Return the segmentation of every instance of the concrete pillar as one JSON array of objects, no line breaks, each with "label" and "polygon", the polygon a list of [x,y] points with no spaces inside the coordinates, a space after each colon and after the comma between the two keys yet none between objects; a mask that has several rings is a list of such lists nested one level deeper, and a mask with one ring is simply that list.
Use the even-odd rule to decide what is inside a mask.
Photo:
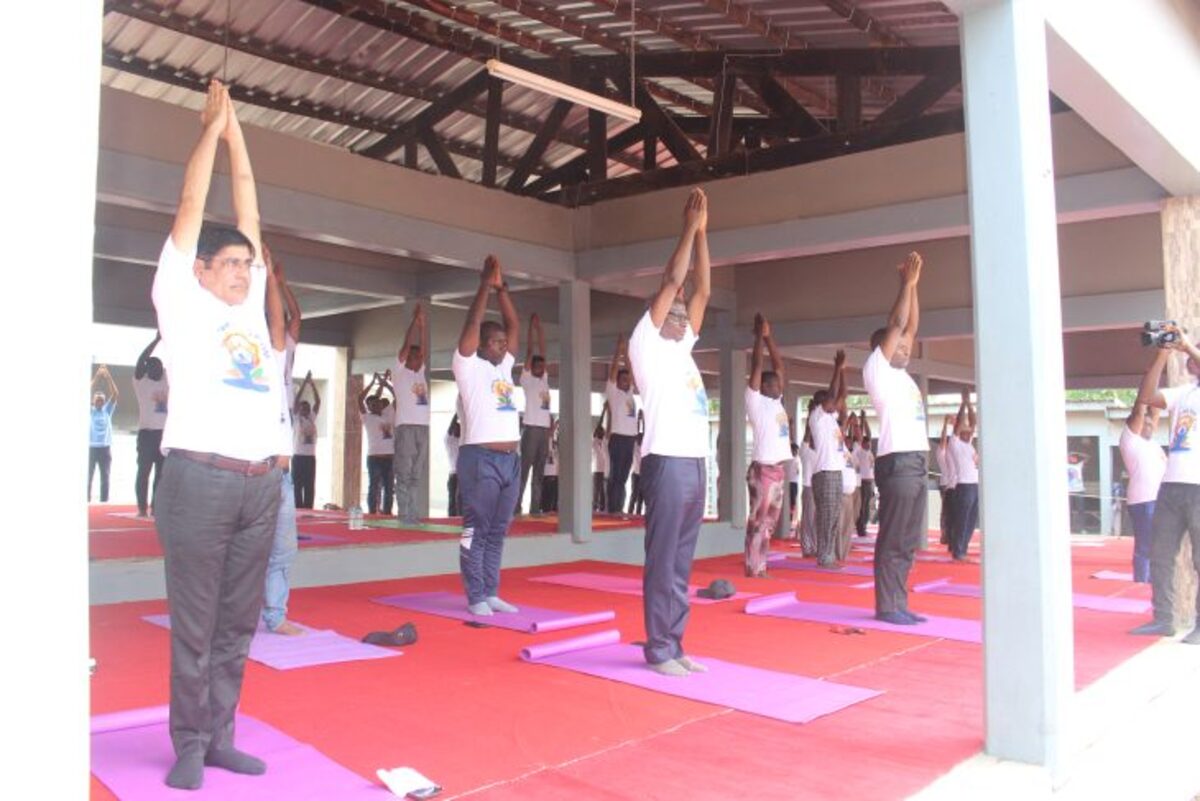
[{"label": "concrete pillar", "polygon": [[1100,534],[1106,536],[1110,534],[1112,525],[1113,499],[1112,495],[1113,481],[1112,447],[1115,443],[1110,440],[1107,423],[1098,436],[1099,480],[1100,526]]},{"label": "concrete pillar", "polygon": [[592,527],[592,481],[591,462],[592,418],[590,405],[591,393],[591,347],[590,286],[583,281],[571,280],[559,284],[559,316],[558,327],[560,343],[559,384],[559,530],[571,533],[574,542],[586,542]]},{"label": "concrete pillar", "polygon": [[[1200,330],[1200,196],[1172,198],[1166,201],[1161,212],[1166,318],[1176,320],[1188,330],[1194,341]],[[1185,625],[1195,616],[1196,574],[1193,568],[1190,542],[1185,537],[1183,547],[1176,563],[1177,606],[1175,611],[1177,622]],[[1168,383],[1174,385],[1189,381],[1183,357],[1175,357],[1168,364]]]},{"label": "concrete pillar", "polygon": [[361,482],[362,478],[362,433],[361,420],[352,398],[356,399],[362,388],[362,378],[350,373],[349,366],[352,359],[351,348],[342,347],[337,349],[333,374],[329,382],[327,403],[330,409],[332,448],[331,492],[333,502],[346,510],[357,503],[362,504]]},{"label": "concrete pillar", "polygon": [[718,515],[721,520],[728,521],[736,528],[745,525],[748,504],[745,477],[747,470],[746,448],[747,442],[744,392],[747,385],[747,355],[743,350],[733,347],[733,313],[721,311],[716,315],[715,321],[719,328],[721,345],[720,356],[720,412],[718,462],[719,468],[718,497]]},{"label": "concrete pillar", "polygon": [[1061,776],[1068,708],[1073,694],[1073,644],[1067,504],[1065,411],[1061,403],[1046,406],[1045,399],[1064,398],[1061,310],[1046,65],[1044,5],[1038,0],[978,0],[966,4],[960,15],[965,99],[976,357],[982,438],[982,523],[987,535],[983,565],[986,751],[993,756],[1047,767],[1052,776]]}]

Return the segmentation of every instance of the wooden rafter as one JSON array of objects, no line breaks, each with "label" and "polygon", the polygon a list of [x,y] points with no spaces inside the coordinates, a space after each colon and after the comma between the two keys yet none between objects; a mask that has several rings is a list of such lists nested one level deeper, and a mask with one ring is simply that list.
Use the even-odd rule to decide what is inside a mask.
[{"label": "wooden rafter", "polygon": [[918,116],[923,113],[961,82],[960,72],[956,70],[949,72],[929,75],[876,116],[874,124],[886,124]]},{"label": "wooden rafter", "polygon": [[[634,94],[636,106],[642,111],[644,121],[649,129],[655,133],[672,154],[678,162],[699,160],[701,156],[687,136],[680,128],[674,119],[659,107],[647,90],[643,81],[639,80]],[[617,83],[628,93],[628,78],[620,78]]]},{"label": "wooden rafter", "polygon": [[531,173],[533,166],[539,163],[554,134],[561,125],[573,104],[565,100],[557,100],[548,115],[541,131],[537,134],[506,184],[506,188],[510,191],[520,191],[527,181]]},{"label": "wooden rafter", "polygon": [[[896,75],[927,75],[959,68],[960,55],[958,46],[935,46],[916,48],[898,48],[876,47],[863,48],[782,50],[771,54],[743,54],[729,51],[657,52],[639,56],[637,64],[638,78],[649,78],[669,76],[682,78],[717,75],[725,69],[739,73],[767,73],[777,76],[831,77],[841,73],[851,73],[866,77],[882,77]],[[624,58],[607,56],[592,56],[576,59],[574,67],[617,77],[629,70]]]},{"label": "wooden rafter", "polygon": [[772,76],[764,73],[756,75],[743,75],[743,81],[755,91],[769,107],[774,115],[785,120],[796,134],[801,137],[815,136],[827,133],[827,129]]},{"label": "wooden rafter", "polygon": [[416,137],[419,131],[423,129],[432,130],[435,125],[455,111],[460,104],[478,96],[487,89],[488,75],[487,70],[480,70],[448,92],[439,100],[429,106],[413,118],[403,123],[382,139],[359,152],[370,157],[387,159],[404,143]]},{"label": "wooden rafter", "polygon": [[897,34],[871,14],[865,11],[853,3],[846,0],[821,0],[829,9],[845,19],[847,23],[865,33],[876,43],[887,46],[907,46],[911,44],[908,40]]},{"label": "wooden rafter", "polygon": [[725,155],[731,150],[732,143],[733,96],[736,80],[736,76],[732,74],[724,74],[718,82],[718,90],[714,98],[714,111],[710,121],[708,140],[708,157],[717,157]]},{"label": "wooden rafter", "polygon": [[497,79],[490,79],[488,83],[487,108],[487,114],[485,122],[485,137],[482,182],[485,187],[494,187],[496,183],[496,169],[499,152],[499,132],[504,86],[503,82]]},{"label": "wooden rafter", "polygon": [[441,174],[453,178],[461,178],[461,174],[453,160],[434,131],[428,127],[421,127],[417,132],[417,138],[426,148]]},{"label": "wooden rafter", "polygon": [[[588,163],[588,154],[583,154],[547,172],[542,176],[524,187],[521,194],[534,196],[539,195],[557,186],[581,180],[586,174]],[[639,122],[610,137],[606,143],[606,150],[610,158],[615,154],[624,151],[645,137],[648,126]]]}]

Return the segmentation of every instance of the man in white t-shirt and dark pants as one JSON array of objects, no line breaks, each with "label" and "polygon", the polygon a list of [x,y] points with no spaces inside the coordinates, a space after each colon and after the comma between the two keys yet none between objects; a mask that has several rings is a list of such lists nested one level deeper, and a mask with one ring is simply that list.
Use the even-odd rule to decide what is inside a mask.
[{"label": "man in white t-shirt and dark pants", "polygon": [[812,478],[812,490],[814,505],[815,553],[821,567],[835,567],[837,563],[838,528],[843,502],[843,472],[846,466],[846,453],[837,410],[844,401],[846,389],[844,375],[845,353],[839,349],[835,357],[833,372],[829,388],[817,392],[810,403],[807,424],[812,438],[815,456]]},{"label": "man in white t-shirt and dark pants", "polygon": [[[705,505],[709,429],[707,393],[692,354],[700,331],[711,290],[711,270],[706,236],[707,200],[702,190],[693,188],[685,205],[683,231],[664,273],[662,284],[629,339],[629,355],[637,386],[642,396],[645,423],[640,479],[646,505],[646,526],[643,595],[646,642],[643,650],[647,663],[659,674],[680,677],[707,669],[684,654],[682,643],[689,615],[688,584]],[[696,258],[692,297],[685,303],[683,294],[694,249]]]},{"label": "man in white t-shirt and dark pants", "polygon": [[134,390],[138,405],[139,418],[137,438],[137,471],[135,481],[135,492],[139,517],[147,517],[150,506],[150,472],[154,471],[154,487],[155,493],[162,475],[163,454],[161,449],[162,435],[167,416],[169,387],[162,361],[151,354],[162,338],[158,334],[139,356],[135,367],[134,380]]},{"label": "man in white t-shirt and dark pants", "polygon": [[398,519],[403,523],[415,524],[419,521],[418,496],[420,480],[428,473],[430,409],[426,367],[429,344],[428,327],[423,307],[418,304],[399,351],[393,374],[393,387],[396,400],[396,425],[394,433],[394,464],[393,468]]},{"label": "man in white t-shirt and dark pants", "polygon": [[[281,471],[277,457],[286,419],[280,369],[263,310],[270,277],[262,261],[256,191],[248,154],[227,90],[214,79],[201,115],[203,132],[186,165],[180,205],[156,270],[152,294],[163,342],[166,367],[172,380],[171,407],[162,438],[166,457],[155,512],[159,537],[163,547],[168,605],[171,621],[170,732],[177,760],[165,779],[172,788],[200,788],[205,765],[245,774],[263,774],[265,763],[234,748],[234,718],[241,692],[245,661],[261,608],[266,567],[280,502]],[[227,142],[236,229],[201,225],[218,143]]]},{"label": "man in white t-shirt and dark pants", "polygon": [[623,333],[619,338],[610,365],[605,390],[605,398],[608,405],[608,477],[606,489],[607,512],[619,514],[625,512],[626,485],[631,471],[639,423],[638,409],[633,390],[631,373],[627,366],[627,344]]},{"label": "man in white t-shirt and dark pants", "polygon": [[972,442],[976,429],[976,415],[970,400],[969,390],[964,389],[955,424],[954,434],[947,442],[947,455],[952,464],[955,483],[952,524],[949,546],[954,561],[966,561],[969,545],[978,521],[979,475],[979,457]]},{"label": "man in white t-shirt and dark pants", "polygon": [[941,500],[940,523],[940,544],[947,546],[948,551],[951,547],[951,533],[953,529],[954,511],[953,507],[956,482],[953,461],[950,456],[950,440],[954,437],[955,416],[945,415],[943,422],[943,426],[935,453],[935,457],[939,470],[939,485]]},{"label": "man in white t-shirt and dark pants", "polygon": [[360,414],[367,442],[368,489],[367,496],[368,513],[390,515],[392,511],[394,480],[393,472],[394,450],[395,404],[382,396],[384,391],[390,392],[394,401],[395,394],[388,379],[390,372],[386,375],[374,374],[371,382],[364,387],[359,396]]},{"label": "man in white t-shirt and dark pants", "polygon": [[534,479],[530,488],[529,514],[540,514],[542,505],[541,500],[545,467],[549,452],[551,408],[551,394],[546,371],[545,352],[545,341],[539,316],[532,314],[528,326],[527,358],[520,379],[520,385],[524,393],[525,405],[521,438],[521,477],[516,512],[520,515],[520,506],[531,471]]},{"label": "man in white t-shirt and dark pants", "polygon": [[900,287],[886,326],[874,332],[870,339],[871,353],[863,367],[864,382],[880,421],[880,427],[875,472],[879,496],[879,531],[876,544],[874,565],[876,618],[893,624],[912,625],[925,621],[923,617],[910,612],[907,607],[907,580],[917,550],[925,542],[927,498],[926,488],[928,443],[924,402],[918,387],[906,370],[919,324],[918,286],[922,264],[921,256],[913,251],[899,267]]},{"label": "man in white t-shirt and dark pants", "polygon": [[[1137,399],[1138,403],[1167,411],[1171,416],[1167,463],[1155,503],[1153,519],[1150,571],[1154,620],[1132,630],[1133,634],[1171,636],[1175,633],[1175,570],[1184,535],[1190,536],[1193,566],[1200,573],[1200,382],[1200,352],[1185,334],[1174,326],[1167,326],[1178,337],[1169,347],[1159,350],[1143,379]],[[1186,367],[1191,382],[1164,390],[1157,387],[1171,350],[1180,350],[1188,356]],[[1182,640],[1189,644],[1200,644],[1200,623]]]},{"label": "man in white t-shirt and dark pants", "polygon": [[[760,313],[755,317],[755,339],[751,360],[751,371],[745,395],[746,414],[753,431],[753,453],[747,476],[749,502],[744,551],[744,569],[746,577],[765,577],[771,540],[780,516],[786,480],[785,467],[791,461],[789,420],[781,399],[785,385],[784,366],[771,335],[769,322]],[[772,370],[763,371],[763,351],[764,341],[769,352]]]},{"label": "man in white t-shirt and dark pants", "polygon": [[[462,443],[458,458],[459,491],[463,507],[463,528],[460,543],[460,566],[469,609],[474,615],[489,616],[495,612],[515,612],[517,608],[498,597],[504,539],[515,510],[520,486],[519,423],[512,382],[513,350],[518,348],[519,322],[496,257],[487,257],[478,290],[470,308],[451,364],[465,412]],[[483,320],[489,295],[495,289],[504,324]]]},{"label": "man in white t-shirt and dark pants", "polygon": [[874,498],[874,474],[875,456],[872,450],[872,434],[864,411],[859,412],[859,447],[855,450],[856,465],[860,482],[860,503],[856,526],[856,534],[860,537],[865,537],[871,514]]},{"label": "man in white t-shirt and dark pants", "polygon": [[799,536],[802,555],[806,557],[814,557],[817,553],[815,526],[816,508],[813,490],[813,479],[817,456],[812,444],[812,434],[806,418],[803,435],[799,448],[801,483],[801,510],[799,528]]},{"label": "man in white t-shirt and dark pants", "polygon": [[1167,458],[1162,448],[1153,440],[1161,410],[1143,403],[1135,403],[1120,437],[1120,452],[1129,477],[1126,497],[1134,531],[1133,578],[1135,582],[1148,583],[1151,575],[1152,531],[1156,499],[1167,467]]}]

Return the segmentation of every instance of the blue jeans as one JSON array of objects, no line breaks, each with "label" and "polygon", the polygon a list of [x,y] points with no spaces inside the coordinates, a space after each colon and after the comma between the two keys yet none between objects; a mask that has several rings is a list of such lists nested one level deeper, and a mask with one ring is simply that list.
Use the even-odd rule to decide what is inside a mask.
[{"label": "blue jeans", "polygon": [[291,472],[284,471],[282,475],[279,506],[274,535],[267,567],[262,618],[268,629],[274,630],[286,619],[287,603],[290,592],[290,571],[298,550],[298,541],[296,523],[296,510]]},{"label": "blue jeans", "polygon": [[469,605],[479,603],[488,597],[497,595],[505,534],[515,512],[520,486],[520,456],[517,451],[509,452],[494,451],[479,445],[463,445],[460,450],[457,471],[464,520],[460,544],[460,569]]},{"label": "blue jeans", "polygon": [[1152,536],[1155,501],[1150,501],[1128,506],[1134,530],[1133,576],[1135,582],[1146,583],[1150,582],[1150,564],[1153,540]]}]

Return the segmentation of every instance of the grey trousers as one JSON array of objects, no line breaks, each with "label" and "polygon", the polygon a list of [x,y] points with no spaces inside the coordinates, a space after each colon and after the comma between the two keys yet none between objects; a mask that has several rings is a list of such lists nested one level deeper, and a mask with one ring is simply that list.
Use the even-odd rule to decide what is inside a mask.
[{"label": "grey trousers", "polygon": [[1155,621],[1174,625],[1174,611],[1176,600],[1175,579],[1175,565],[1185,532],[1190,538],[1194,568],[1200,573],[1200,485],[1173,483],[1161,484],[1155,505],[1152,528],[1151,561],[1152,600]]},{"label": "grey trousers", "polygon": [[812,486],[802,487],[801,497],[800,536],[802,556],[813,556],[817,553],[815,529],[815,501]]},{"label": "grey trousers", "polygon": [[838,530],[842,505],[842,475],[840,470],[814,472],[812,479],[812,491],[815,509],[815,543],[817,560],[823,564],[830,564],[836,561]]},{"label": "grey trousers", "polygon": [[277,467],[260,476],[248,477],[171,454],[166,458],[156,503],[156,524],[164,555],[166,590],[171,621],[170,732],[176,754],[199,753],[231,747],[234,739],[234,717],[241,692],[245,662],[262,607],[265,572],[274,536],[280,500],[281,472]]},{"label": "grey trousers", "polygon": [[545,465],[549,454],[549,428],[526,425],[522,432],[520,444],[520,485],[516,505],[516,513],[519,513],[531,470],[533,475],[533,482],[530,491],[530,501],[529,512],[533,514],[541,511],[542,505],[541,500]]},{"label": "grey trousers", "polygon": [[907,610],[907,580],[916,552],[926,538],[927,485],[926,454],[918,452],[900,452],[881,457],[876,462],[876,482],[879,492],[879,531],[876,543],[874,569],[876,613],[884,613]]},{"label": "grey trousers", "polygon": [[419,516],[418,502],[419,484],[422,477],[428,473],[429,445],[429,429],[427,425],[406,424],[396,426],[394,430],[394,458],[393,467],[398,518],[402,521],[415,522]]},{"label": "grey trousers", "polygon": [[640,478],[646,506],[645,560],[643,582],[644,619],[646,632],[645,659],[649,664],[657,664],[683,656],[682,641],[689,615],[688,589],[693,559],[704,511],[706,478],[704,460],[699,458],[668,457],[650,454],[642,459]]}]

